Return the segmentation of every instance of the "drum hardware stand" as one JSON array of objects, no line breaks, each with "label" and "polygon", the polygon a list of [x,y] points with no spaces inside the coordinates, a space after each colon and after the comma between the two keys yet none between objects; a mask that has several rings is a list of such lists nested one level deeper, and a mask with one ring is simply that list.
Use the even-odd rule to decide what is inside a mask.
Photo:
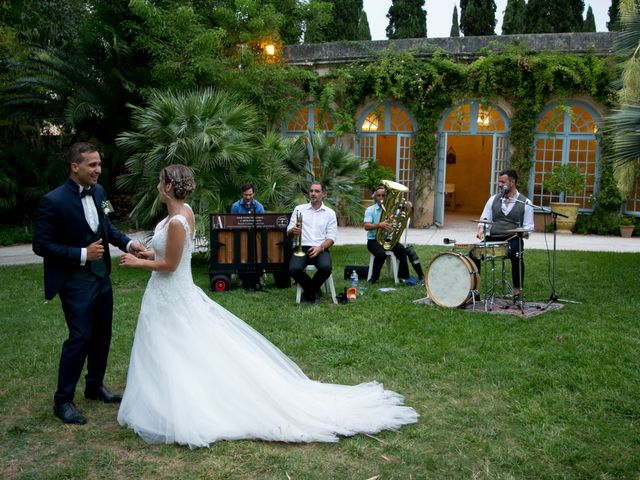
[{"label": "drum hardware stand", "polygon": [[[510,237],[509,241],[515,237],[518,237],[518,249],[516,253],[518,260],[519,272],[518,272],[520,288],[519,300],[515,301],[516,306],[520,309],[522,314],[524,314],[525,303],[523,293],[523,281],[522,277],[523,259],[523,251],[524,235],[529,233],[523,229],[521,224],[520,227],[514,230],[515,234],[514,236]],[[511,199],[516,203],[521,203],[526,206],[529,205],[533,208],[542,208],[535,205],[527,199],[527,202],[516,198]]]},{"label": "drum hardware stand", "polygon": [[[488,235],[489,225],[493,223],[482,219],[477,222],[483,224],[483,237],[482,242],[483,250],[483,254],[479,259],[481,263],[481,267],[485,272],[492,271],[491,279],[488,278],[488,275],[484,275],[484,288],[481,289],[485,292],[483,301],[486,313],[492,311],[495,303],[496,292],[498,287],[502,289],[503,294],[507,291],[512,291],[512,287],[504,278],[505,270],[504,259],[502,259],[501,277],[500,281],[496,279],[496,272],[495,265],[496,257],[492,256],[490,257],[486,255],[488,248]],[[481,274],[481,285],[483,276]],[[487,286],[488,281],[491,285]]]},{"label": "drum hardware stand", "polygon": [[[481,260],[483,265],[487,266],[482,268],[486,271],[491,271],[492,275],[491,282],[492,282],[491,287],[487,289],[485,300],[485,311],[491,311],[495,302],[495,298],[498,291],[502,292],[503,297],[513,293],[512,285],[505,279],[505,259],[502,257],[489,257],[484,256]],[[496,278],[496,269],[495,264],[497,258],[501,260],[500,279]],[[491,307],[488,306],[490,303]]]},{"label": "drum hardware stand", "polygon": [[[489,288],[480,288],[485,291],[485,295],[483,300],[485,312],[493,311],[493,307],[495,298],[495,266],[492,261],[492,267],[491,267],[493,282],[492,286]],[[483,221],[483,237],[482,241],[483,249],[483,254],[480,259],[481,263],[481,266],[485,264],[487,259],[486,259],[484,254],[487,250],[487,239],[489,228],[490,223],[487,221]],[[480,280],[480,284],[482,284],[482,274]],[[484,281],[486,287],[487,280]]]}]

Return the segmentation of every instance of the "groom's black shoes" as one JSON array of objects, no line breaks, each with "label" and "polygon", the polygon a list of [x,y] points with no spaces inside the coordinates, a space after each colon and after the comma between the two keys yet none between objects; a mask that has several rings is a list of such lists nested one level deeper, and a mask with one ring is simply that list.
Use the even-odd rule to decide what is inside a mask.
[{"label": "groom's black shoes", "polygon": [[88,422],[85,417],[81,415],[73,403],[74,402],[65,402],[63,403],[55,404],[53,409],[54,415],[63,421],[63,423],[70,424],[84,425]]},{"label": "groom's black shoes", "polygon": [[86,399],[92,400],[96,400],[101,401],[107,403],[120,403],[122,399],[121,395],[111,393],[106,387],[102,386],[95,390],[85,390],[84,394]]}]

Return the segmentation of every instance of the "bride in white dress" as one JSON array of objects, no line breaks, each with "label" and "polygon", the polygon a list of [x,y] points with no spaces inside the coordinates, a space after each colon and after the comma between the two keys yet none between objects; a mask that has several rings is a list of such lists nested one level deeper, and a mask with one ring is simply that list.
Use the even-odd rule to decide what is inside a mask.
[{"label": "bride in white dress", "polygon": [[191,265],[194,230],[194,215],[184,199],[196,188],[192,173],[183,165],[171,165],[162,170],[158,185],[160,200],[167,205],[168,216],[156,226],[150,250],[137,256],[126,254],[121,257],[121,266],[147,269],[153,271],[143,297],[131,355],[126,388],[118,415],[120,425],[130,427],[148,443],[176,443],[196,447],[203,447],[220,440],[256,439],[289,442],[335,442],[339,437],[397,429],[403,425],[417,422],[418,414],[410,407],[402,406],[403,397],[375,382],[351,386],[319,383],[308,378],[295,363],[254,329],[209,298],[192,280]]}]

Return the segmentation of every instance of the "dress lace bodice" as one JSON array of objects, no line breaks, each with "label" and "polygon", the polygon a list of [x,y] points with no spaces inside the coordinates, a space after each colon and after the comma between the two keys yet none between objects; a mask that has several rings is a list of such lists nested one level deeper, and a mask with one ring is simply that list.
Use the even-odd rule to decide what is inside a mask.
[{"label": "dress lace bodice", "polygon": [[165,218],[155,228],[153,237],[151,241],[151,248],[155,251],[156,260],[160,260],[165,259],[169,226],[173,222],[178,222],[184,227],[186,234],[181,258],[175,272],[153,272],[151,281],[164,284],[164,288],[180,290],[180,287],[192,283],[191,259],[193,248],[193,235],[187,219],[183,215],[179,214],[174,216]]}]

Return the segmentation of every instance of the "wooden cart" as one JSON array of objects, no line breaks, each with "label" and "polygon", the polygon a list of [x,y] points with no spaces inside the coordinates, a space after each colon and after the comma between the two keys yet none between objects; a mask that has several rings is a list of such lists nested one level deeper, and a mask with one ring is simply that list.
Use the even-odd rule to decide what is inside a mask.
[{"label": "wooden cart", "polygon": [[291,214],[279,213],[267,214],[210,214],[210,244],[211,252],[209,264],[210,285],[213,291],[227,291],[231,286],[232,275],[236,274],[245,289],[261,289],[264,273],[273,273],[274,283],[279,288],[286,288],[290,286],[290,280],[288,268],[292,248],[286,232]]}]

